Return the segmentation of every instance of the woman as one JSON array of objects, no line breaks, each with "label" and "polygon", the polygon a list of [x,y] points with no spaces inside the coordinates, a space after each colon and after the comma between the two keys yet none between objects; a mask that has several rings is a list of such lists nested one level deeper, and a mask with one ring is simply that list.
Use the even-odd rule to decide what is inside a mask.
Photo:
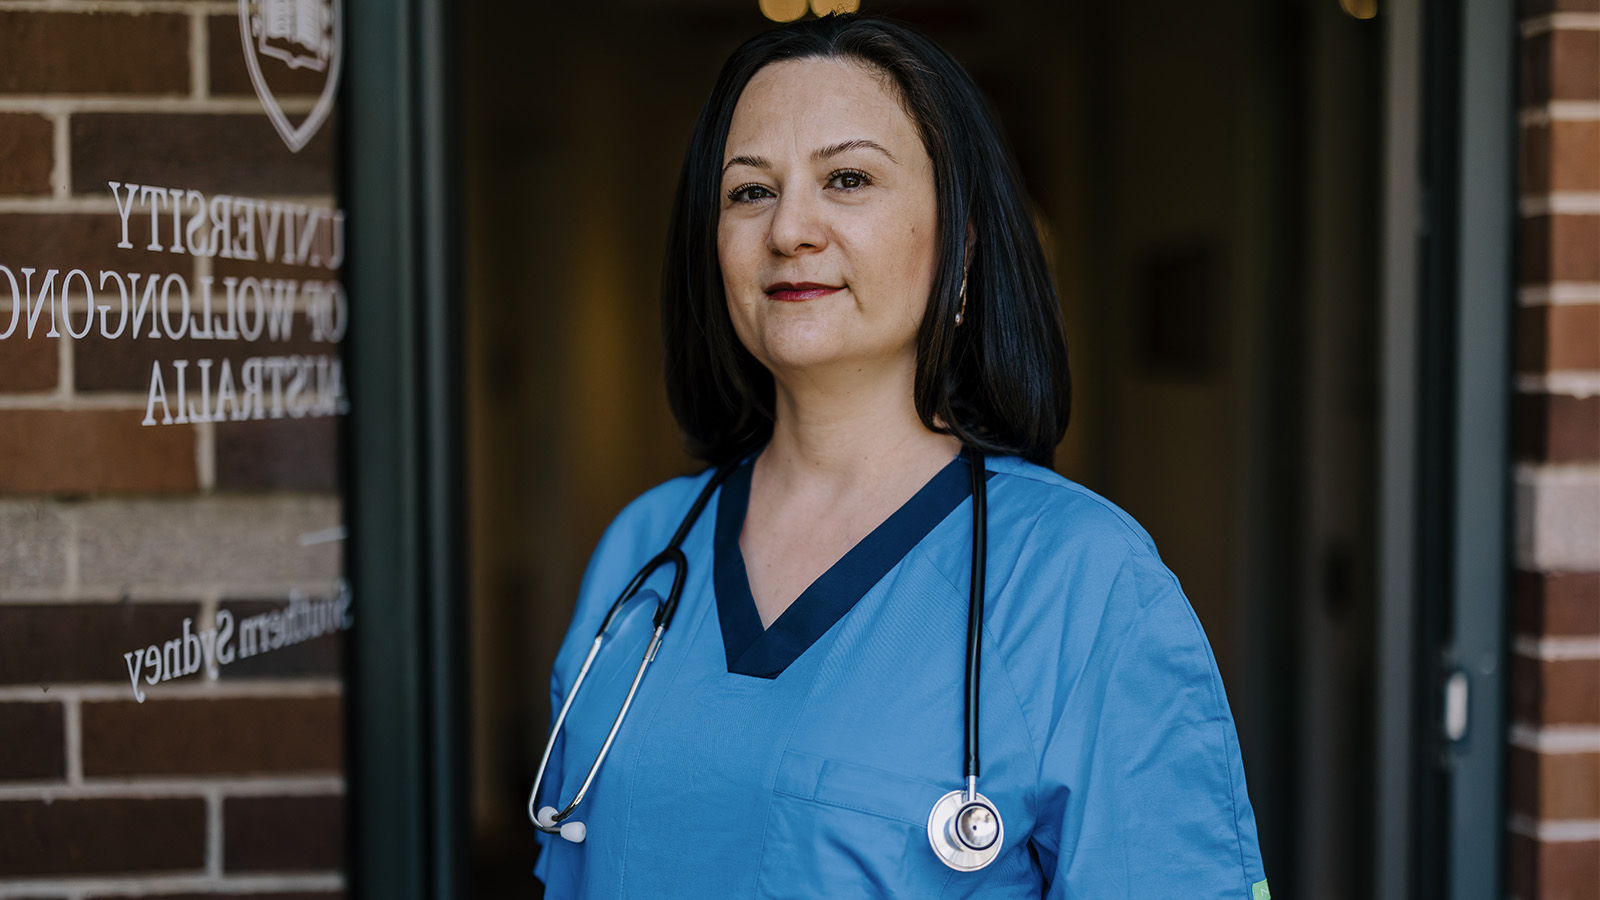
[{"label": "woman", "polygon": [[[657,486],[620,513],[594,553],[552,681],[558,709],[584,671],[583,698],[562,710],[530,809],[545,832],[538,872],[552,897],[912,897],[1259,898],[1267,893],[1233,725],[1209,647],[1194,614],[1144,532],[1116,507],[1046,469],[1067,422],[1069,382],[1057,301],[1014,169],[976,87],[950,56],[916,34],[878,20],[827,18],[763,33],[733,53],[701,114],[682,173],[663,283],[669,399],[694,451],[718,470]],[[613,746],[608,737],[618,708],[627,707]],[[605,650],[585,661],[604,622]],[[613,600],[643,585],[612,619]]]}]

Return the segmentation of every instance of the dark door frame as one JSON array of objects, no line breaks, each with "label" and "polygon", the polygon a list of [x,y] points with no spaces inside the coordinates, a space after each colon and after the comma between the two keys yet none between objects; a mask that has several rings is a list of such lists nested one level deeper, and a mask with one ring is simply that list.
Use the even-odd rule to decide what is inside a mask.
[{"label": "dark door frame", "polygon": [[1506,629],[1511,538],[1509,410],[1512,381],[1511,331],[1514,291],[1516,84],[1514,6],[1492,0],[1398,0],[1390,7],[1389,96],[1385,240],[1384,414],[1378,708],[1377,897],[1488,900],[1504,896],[1505,830]]},{"label": "dark door frame", "polygon": [[348,0],[341,121],[343,142],[342,191],[349,219],[346,275],[352,311],[346,358],[351,406],[346,433],[347,568],[359,609],[347,663],[349,892],[352,897],[397,900],[464,897],[467,756],[465,744],[467,709],[463,660],[464,610],[460,346],[456,145],[452,110],[454,71],[448,50],[452,16],[443,0]]}]

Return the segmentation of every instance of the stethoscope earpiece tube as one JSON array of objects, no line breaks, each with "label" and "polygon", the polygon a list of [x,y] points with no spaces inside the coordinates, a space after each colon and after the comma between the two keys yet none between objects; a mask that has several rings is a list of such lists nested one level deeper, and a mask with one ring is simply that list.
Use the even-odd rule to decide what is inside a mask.
[{"label": "stethoscope earpiece tube", "polygon": [[[737,459],[723,464],[706,483],[665,549],[649,561],[630,581],[606,613],[589,650],[552,726],[528,803],[529,817],[539,830],[579,844],[587,837],[584,823],[567,821],[589,790],[625,718],[648,666],[654,661],[663,636],[675,613],[686,581],[687,561],[680,547],[715,491],[739,464]],[[535,809],[552,750],[569,711],[604,641],[605,636],[628,601],[634,598],[650,575],[668,563],[674,567],[674,577],[667,599],[659,603],[653,618],[654,631],[626,696],[607,736],[573,800],[559,811],[550,806]]]}]

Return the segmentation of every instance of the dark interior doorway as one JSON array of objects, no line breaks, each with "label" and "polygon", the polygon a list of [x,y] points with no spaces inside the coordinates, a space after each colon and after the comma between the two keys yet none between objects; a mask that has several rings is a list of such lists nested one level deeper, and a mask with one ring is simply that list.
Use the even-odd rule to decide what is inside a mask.
[{"label": "dark interior doorway", "polygon": [[[1374,527],[1381,21],[1355,19],[1334,2],[1144,0],[1119,4],[949,0],[864,0],[865,11],[906,20],[954,52],[992,97],[1033,193],[1061,290],[1078,386],[1073,424],[1056,467],[1124,507],[1149,528],[1210,635],[1241,733],[1269,878],[1284,897],[1366,897],[1372,886]],[[642,489],[695,466],[682,452],[661,391],[656,282],[673,184],[694,117],[723,57],[766,23],[755,0],[611,0],[588,4],[476,3],[460,10],[470,505],[473,837],[479,898],[528,897],[535,844],[523,809],[548,722],[547,676],[588,554],[609,518]]]}]

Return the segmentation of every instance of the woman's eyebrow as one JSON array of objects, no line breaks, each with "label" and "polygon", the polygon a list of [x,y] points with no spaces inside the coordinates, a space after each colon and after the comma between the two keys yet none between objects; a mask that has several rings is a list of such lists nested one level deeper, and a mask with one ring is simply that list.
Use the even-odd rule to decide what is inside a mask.
[{"label": "woman's eyebrow", "polygon": [[759,169],[771,169],[771,163],[763,157],[743,155],[732,158],[726,162],[722,171],[724,176],[728,170],[737,165],[743,165]]},{"label": "woman's eyebrow", "polygon": [[[891,161],[898,163],[897,159],[883,146],[869,139],[852,139],[819,148],[811,153],[811,158],[815,161],[825,160],[849,151],[861,149],[877,150]],[[771,163],[764,157],[745,155],[730,158],[725,164],[722,171],[724,175],[734,166],[743,165],[758,169],[772,169]]]},{"label": "woman's eyebrow", "polygon": [[869,139],[853,139],[820,148],[812,152],[811,156],[813,160],[820,161],[855,149],[868,149],[875,150],[881,153],[891,161],[898,163],[897,159],[883,146]]}]

